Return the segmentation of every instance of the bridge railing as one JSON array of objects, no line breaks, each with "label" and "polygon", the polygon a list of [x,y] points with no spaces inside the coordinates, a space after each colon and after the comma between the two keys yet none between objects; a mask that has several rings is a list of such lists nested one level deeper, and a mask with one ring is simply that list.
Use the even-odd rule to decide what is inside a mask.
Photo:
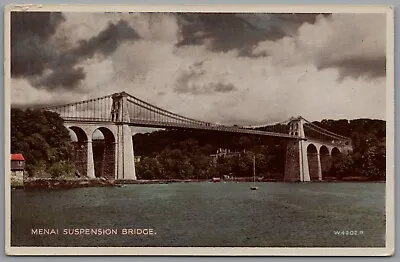
[{"label": "bridge railing", "polygon": [[[167,122],[162,122],[154,120],[131,119],[131,121],[127,123],[123,122],[118,122],[106,121],[110,123],[121,124],[127,124],[133,126],[140,126],[158,128],[175,128],[196,129],[201,130],[220,131],[233,133],[237,133],[257,135],[279,137],[293,139],[299,139],[298,137],[294,136],[284,133],[280,133],[264,131],[247,129],[238,127],[231,126],[217,125],[208,123],[204,124],[181,123]],[[90,119],[85,119],[69,117],[64,119],[65,121],[72,122],[83,122],[94,123],[105,122],[94,118]]]}]

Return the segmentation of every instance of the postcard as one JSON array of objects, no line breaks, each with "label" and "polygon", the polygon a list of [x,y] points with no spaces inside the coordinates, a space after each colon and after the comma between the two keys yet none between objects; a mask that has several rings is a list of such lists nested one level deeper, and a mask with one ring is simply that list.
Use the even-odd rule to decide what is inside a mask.
[{"label": "postcard", "polygon": [[394,253],[394,38],[393,9],[389,6],[177,5],[173,6],[31,5],[9,5],[5,11],[5,147],[6,251],[8,255],[173,255],[261,256],[276,255],[301,256],[388,256]]}]

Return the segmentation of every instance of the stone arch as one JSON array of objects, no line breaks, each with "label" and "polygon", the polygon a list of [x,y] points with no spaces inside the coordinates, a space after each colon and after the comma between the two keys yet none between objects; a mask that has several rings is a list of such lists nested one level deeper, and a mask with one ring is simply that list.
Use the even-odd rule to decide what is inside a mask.
[{"label": "stone arch", "polygon": [[330,166],[333,166],[339,159],[341,154],[341,150],[340,152],[339,148],[335,147],[333,147],[331,151],[331,159],[332,165]]},{"label": "stone arch", "polygon": [[88,158],[87,160],[88,154],[87,155],[88,149],[88,137],[84,129],[81,128],[77,126],[71,126],[67,128],[72,131],[74,136],[74,138],[71,137],[72,141],[73,151],[73,162],[74,162],[78,177],[79,176],[87,176],[87,164]]},{"label": "stone arch", "polygon": [[[109,128],[103,127],[99,127],[94,129],[92,134],[92,141],[94,164],[95,177],[104,177],[110,179],[115,179],[115,171],[116,163],[115,159],[116,149],[116,139],[114,134]],[[102,137],[96,137],[94,136],[96,132],[100,132],[102,135]]]},{"label": "stone arch", "polygon": [[320,149],[320,155],[321,171],[322,179],[327,175],[331,168],[332,162],[329,150],[326,146],[322,145]]},{"label": "stone arch", "polygon": [[310,178],[311,181],[320,179],[319,178],[319,164],[317,147],[313,144],[309,144],[307,147],[307,154],[309,170]]},{"label": "stone arch", "polygon": [[88,137],[85,131],[81,128],[77,126],[72,126],[68,127],[69,130],[73,130],[72,131],[75,135],[77,139],[77,141],[82,142],[87,142],[88,138]]}]

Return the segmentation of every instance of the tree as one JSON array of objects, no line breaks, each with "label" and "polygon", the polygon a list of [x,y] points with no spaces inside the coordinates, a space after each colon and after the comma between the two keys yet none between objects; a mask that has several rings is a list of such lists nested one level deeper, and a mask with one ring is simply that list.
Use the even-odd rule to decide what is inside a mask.
[{"label": "tree", "polygon": [[56,113],[48,111],[32,110],[24,110],[16,108],[11,108],[11,153],[22,153],[26,161],[26,169],[29,175],[48,175],[53,176],[70,175],[74,174],[72,162],[72,146],[68,130],[64,127],[62,118]]},{"label": "tree", "polygon": [[339,156],[332,161],[332,167],[330,171],[330,173],[341,178],[348,176],[355,173],[354,168],[354,163],[353,158],[349,155],[340,154]]},{"label": "tree", "polygon": [[[285,167],[286,145],[284,140],[277,138],[247,135],[235,133],[231,133],[195,130],[162,130],[151,133],[134,135],[134,150],[138,156],[155,158],[158,171],[153,170],[151,177],[162,178],[209,178],[222,175],[247,176],[252,176],[252,156],[248,154],[243,154],[243,150],[250,151],[256,154],[256,175],[283,179]],[[351,138],[354,151],[348,156],[342,156],[334,161],[329,175],[340,177],[347,176],[364,176],[384,178],[385,174],[386,126],[386,121],[366,119],[347,120],[343,119],[339,120],[326,119],[320,122],[313,123],[328,130]],[[241,157],[232,156],[218,158],[216,165],[213,165],[213,159],[209,156],[215,153],[218,148],[229,149],[233,151],[241,152]],[[277,127],[288,132],[288,127],[282,125]],[[267,128],[259,128],[266,130],[271,130]]]},{"label": "tree", "polygon": [[347,128],[352,141],[353,151],[348,155],[342,155],[334,161],[330,174],[340,177],[347,176],[364,176],[369,177],[372,179],[381,179],[386,177],[386,142],[385,138],[386,134],[385,130],[386,126],[384,121],[364,119],[359,119],[350,121]]},{"label": "tree", "polygon": [[149,180],[162,178],[163,174],[161,171],[161,167],[159,162],[158,162],[156,158],[147,157],[143,157],[140,162],[136,164],[136,169],[137,175],[139,179]]}]

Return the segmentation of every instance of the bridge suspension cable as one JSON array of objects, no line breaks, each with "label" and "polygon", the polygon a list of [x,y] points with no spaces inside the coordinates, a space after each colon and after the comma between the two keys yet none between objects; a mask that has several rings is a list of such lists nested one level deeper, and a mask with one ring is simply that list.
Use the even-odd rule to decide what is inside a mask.
[{"label": "bridge suspension cable", "polygon": [[208,130],[213,130],[249,134],[253,134],[298,139],[302,139],[297,135],[289,134],[289,123],[294,120],[302,118],[305,121],[304,128],[307,137],[322,139],[349,140],[349,138],[336,134],[320,127],[301,117],[294,118],[267,124],[255,126],[222,125],[194,119],[177,114],[151,104],[124,92],[114,94],[63,105],[55,105],[41,108],[39,109],[53,111],[59,114],[64,120],[82,122],[117,122],[132,125],[161,128],[186,128]]},{"label": "bridge suspension cable", "polygon": [[62,105],[56,105],[44,107],[38,109],[52,111],[57,113],[63,118],[67,120],[100,121],[111,121],[111,117],[110,110],[112,103],[112,95],[108,95],[97,98],[90,99],[73,103],[70,103]]},{"label": "bridge suspension cable", "polygon": [[309,121],[303,118],[302,119],[307,123],[304,127],[314,131],[326,136],[336,139],[343,140],[350,140],[350,138],[337,134],[325,129],[320,127]]},{"label": "bridge suspension cable", "polygon": [[278,121],[265,124],[257,125],[253,125],[243,126],[243,128],[261,128],[270,126],[279,125],[286,125],[293,119],[291,118],[281,121]]},{"label": "bridge suspension cable", "polygon": [[[211,125],[211,123],[206,122],[197,120],[179,115],[153,105],[149,103],[135,97],[129,94],[127,94],[128,98],[128,102],[145,109],[150,111],[154,113],[153,118],[150,116],[151,120],[156,119],[160,119],[163,117],[170,118],[177,121],[182,121],[186,123],[198,124],[202,125],[206,124],[207,125]],[[136,107],[129,107],[128,105],[128,108],[130,116],[136,117],[135,112]],[[169,120],[167,119],[163,118],[165,119],[163,120]],[[132,113],[133,110],[133,115]]]}]

